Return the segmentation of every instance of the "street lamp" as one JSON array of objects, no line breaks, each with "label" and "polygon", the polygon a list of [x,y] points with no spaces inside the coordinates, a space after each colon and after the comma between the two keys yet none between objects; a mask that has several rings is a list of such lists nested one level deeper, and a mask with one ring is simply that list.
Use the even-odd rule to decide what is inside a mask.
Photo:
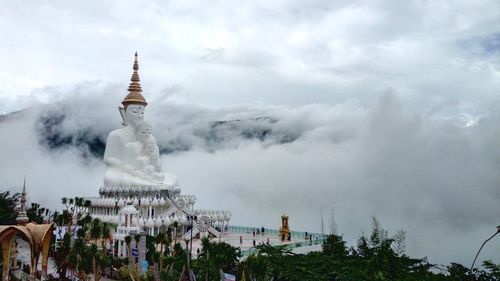
[{"label": "street lamp", "polygon": [[470,271],[472,272],[474,265],[479,254],[482,249],[487,242],[489,241],[498,234],[500,233],[500,225],[499,225],[495,228],[497,228],[496,232],[490,237],[484,241],[480,248],[479,249],[475,257],[471,266]]},{"label": "street lamp", "polygon": [[114,202],[115,200],[115,215],[119,214],[118,213],[118,202],[119,200],[116,196]]},{"label": "street lamp", "polygon": [[[217,219],[219,223],[220,232],[219,237],[219,243],[221,242],[221,238],[223,233],[224,214],[223,211],[218,211],[217,214]],[[222,227],[221,225],[222,223]]]},{"label": "street lamp", "polygon": [[190,259],[191,261],[192,253],[192,248],[193,230],[193,223],[198,220],[196,215],[187,215],[187,221],[190,222],[191,229],[190,232],[190,246],[189,253]]},{"label": "street lamp", "polygon": [[188,272],[189,280],[192,281],[191,270],[190,264],[192,256],[192,249],[193,231],[193,223],[198,220],[196,215],[186,215],[187,222],[190,222],[191,229],[190,230],[190,241],[186,240],[185,239],[186,245],[186,250],[188,247],[188,241],[190,244],[189,251],[189,255],[187,255],[188,261]]},{"label": "street lamp", "polygon": [[[189,254],[186,252],[187,262],[188,272],[188,276],[190,281],[192,281],[191,279],[191,275],[190,271],[191,273],[190,262],[190,252]],[[188,248],[189,242],[186,238],[185,240],[186,246],[186,250],[187,252]]]}]

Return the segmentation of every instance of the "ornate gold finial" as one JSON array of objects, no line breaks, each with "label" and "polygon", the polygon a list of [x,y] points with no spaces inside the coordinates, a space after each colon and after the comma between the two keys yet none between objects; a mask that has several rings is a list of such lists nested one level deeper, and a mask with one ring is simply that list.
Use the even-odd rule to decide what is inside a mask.
[{"label": "ornate gold finial", "polygon": [[137,55],[136,51],[133,67],[133,74],[131,78],[131,82],[128,88],[129,94],[123,99],[122,103],[125,108],[130,104],[139,104],[144,106],[148,105],[145,99],[142,95],[142,89],[140,84],[140,80],[138,72],[139,67]]},{"label": "ornate gold finial", "polygon": [[18,225],[25,225],[28,223],[29,219],[27,216],[26,207],[25,208],[26,198],[26,177],[24,177],[24,180],[23,187],[20,199],[20,206],[17,218],[16,219]]}]

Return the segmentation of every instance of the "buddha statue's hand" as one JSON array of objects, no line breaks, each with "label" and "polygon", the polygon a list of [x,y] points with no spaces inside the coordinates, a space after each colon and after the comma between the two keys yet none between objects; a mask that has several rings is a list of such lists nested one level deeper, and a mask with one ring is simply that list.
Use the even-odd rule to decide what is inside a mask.
[{"label": "buddha statue's hand", "polygon": [[111,167],[118,167],[122,166],[122,161],[119,159],[112,157],[108,157],[104,159],[105,164]]},{"label": "buddha statue's hand", "polygon": [[123,171],[125,171],[131,174],[133,174],[137,172],[132,165],[122,165],[122,167],[121,167]]}]

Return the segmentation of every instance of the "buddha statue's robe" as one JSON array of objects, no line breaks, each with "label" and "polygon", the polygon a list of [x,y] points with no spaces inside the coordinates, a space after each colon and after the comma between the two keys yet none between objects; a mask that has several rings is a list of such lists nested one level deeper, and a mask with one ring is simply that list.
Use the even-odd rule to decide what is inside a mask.
[{"label": "buddha statue's robe", "polygon": [[158,186],[166,188],[174,187],[177,183],[177,178],[173,175],[164,173],[161,168],[161,163],[159,163],[159,155],[156,155],[156,163],[152,162],[143,147],[142,142],[138,141],[134,129],[130,126],[124,126],[123,128],[112,131],[108,136],[104,157],[104,161],[107,166],[107,170],[104,177],[104,186],[125,187],[152,186]]}]

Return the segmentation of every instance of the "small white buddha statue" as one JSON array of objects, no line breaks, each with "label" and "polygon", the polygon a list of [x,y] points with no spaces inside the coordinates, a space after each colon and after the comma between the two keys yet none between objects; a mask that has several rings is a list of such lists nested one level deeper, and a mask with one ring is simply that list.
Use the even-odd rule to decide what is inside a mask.
[{"label": "small white buddha statue", "polygon": [[143,120],[138,126],[135,131],[137,141],[133,142],[127,143],[125,149],[125,162],[129,165],[132,172],[140,178],[154,184],[155,185],[163,182],[164,178],[164,174],[162,170],[159,154],[159,150],[154,137],[151,133],[151,126]]}]

